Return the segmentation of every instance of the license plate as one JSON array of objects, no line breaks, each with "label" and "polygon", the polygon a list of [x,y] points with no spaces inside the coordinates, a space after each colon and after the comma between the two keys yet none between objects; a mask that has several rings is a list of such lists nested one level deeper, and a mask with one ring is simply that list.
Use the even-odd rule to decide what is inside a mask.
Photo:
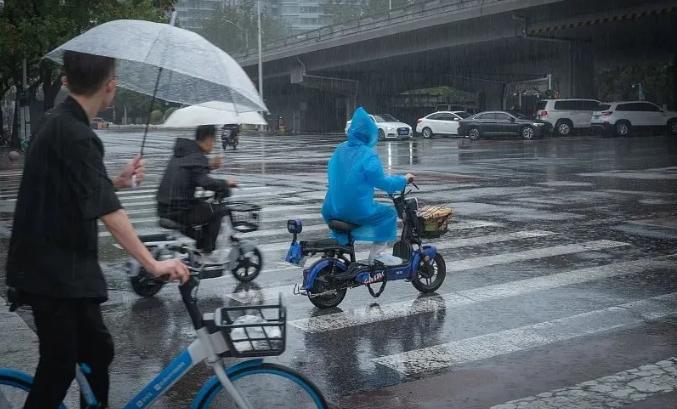
[{"label": "license plate", "polygon": [[408,129],[404,128],[400,128],[399,130],[398,128],[398,134],[401,135],[408,135],[409,133]]}]

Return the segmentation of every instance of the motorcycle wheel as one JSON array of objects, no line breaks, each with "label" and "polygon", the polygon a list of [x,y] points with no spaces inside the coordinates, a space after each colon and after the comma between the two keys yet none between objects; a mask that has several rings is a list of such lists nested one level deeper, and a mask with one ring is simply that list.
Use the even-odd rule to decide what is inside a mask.
[{"label": "motorcycle wheel", "polygon": [[348,288],[336,289],[334,293],[323,295],[314,295],[332,290],[329,280],[332,270],[332,265],[329,265],[320,270],[315,279],[312,287],[308,292],[308,297],[312,304],[321,309],[333,308],[339,305],[345,297]]},{"label": "motorcycle wheel", "polygon": [[433,292],[437,290],[441,286],[445,279],[446,275],[446,265],[441,254],[437,253],[431,261],[427,262],[422,258],[411,280],[413,285],[418,291],[426,293]]},{"label": "motorcycle wheel", "polygon": [[241,247],[239,250],[240,254],[238,255],[237,264],[231,271],[234,277],[241,282],[249,282],[255,279],[261,273],[263,264],[262,255],[258,248],[254,247],[251,251],[244,253]]}]

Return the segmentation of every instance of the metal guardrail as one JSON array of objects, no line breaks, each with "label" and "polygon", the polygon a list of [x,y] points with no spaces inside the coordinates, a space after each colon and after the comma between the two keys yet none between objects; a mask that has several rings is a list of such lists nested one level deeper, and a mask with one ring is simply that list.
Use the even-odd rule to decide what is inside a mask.
[{"label": "metal guardrail", "polygon": [[[430,17],[457,12],[479,6],[480,7],[502,2],[505,0],[432,0],[423,2],[418,2],[402,8],[391,10],[383,16],[367,16],[345,23],[327,26],[275,41],[266,45],[262,51],[278,50],[305,43],[317,42],[335,38],[364,33],[403,23],[409,23]],[[252,50],[234,56],[236,60],[243,61],[256,56],[256,50]]]}]

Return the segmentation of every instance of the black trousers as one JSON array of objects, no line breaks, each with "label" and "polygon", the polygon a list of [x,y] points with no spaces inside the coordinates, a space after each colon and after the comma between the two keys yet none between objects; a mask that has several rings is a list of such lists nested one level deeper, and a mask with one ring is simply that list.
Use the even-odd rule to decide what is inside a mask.
[{"label": "black trousers", "polygon": [[[86,376],[101,407],[107,407],[108,402],[109,382],[108,368],[114,357],[114,350],[112,338],[102,319],[99,301],[92,299],[58,299],[34,295],[21,294],[22,302],[32,306],[39,342],[40,357],[32,388],[27,398],[24,409],[58,409],[75,377],[75,366],[79,363],[86,363],[91,369],[91,373]],[[85,407],[82,401],[80,407]]]},{"label": "black trousers", "polygon": [[[162,217],[167,217],[185,226],[182,233],[196,240],[196,247],[205,252],[211,252],[215,250],[216,246],[216,242],[220,231],[222,218],[227,214],[227,210],[221,206],[214,206],[205,202],[198,202],[194,207],[188,210],[180,212],[172,212]],[[198,230],[192,227],[197,225],[202,225]]]}]

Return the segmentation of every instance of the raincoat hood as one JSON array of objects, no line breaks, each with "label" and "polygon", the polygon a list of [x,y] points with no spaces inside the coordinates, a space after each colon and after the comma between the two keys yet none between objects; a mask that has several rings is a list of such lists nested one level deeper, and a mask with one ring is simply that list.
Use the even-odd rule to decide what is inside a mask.
[{"label": "raincoat hood", "polygon": [[378,141],[378,128],[373,120],[365,109],[359,106],[354,113],[351,122],[348,132],[348,140],[351,144],[364,145],[371,147],[375,146]]},{"label": "raincoat hood", "polygon": [[196,141],[190,139],[180,138],[176,140],[174,148],[174,156],[178,158],[184,157],[193,154],[198,153],[203,154],[199,146]]}]

